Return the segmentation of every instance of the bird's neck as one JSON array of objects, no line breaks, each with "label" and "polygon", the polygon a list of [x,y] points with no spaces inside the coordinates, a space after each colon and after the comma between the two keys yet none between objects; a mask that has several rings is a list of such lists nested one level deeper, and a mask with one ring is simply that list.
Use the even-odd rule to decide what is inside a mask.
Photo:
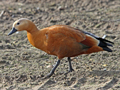
[{"label": "bird's neck", "polygon": [[30,24],[28,28],[27,27],[27,32],[33,34],[39,31],[35,24],[32,22],[30,22]]},{"label": "bird's neck", "polygon": [[38,36],[39,30],[35,29],[33,29],[29,32],[28,30],[27,33],[27,37],[30,43],[34,46],[35,46],[37,37]]}]

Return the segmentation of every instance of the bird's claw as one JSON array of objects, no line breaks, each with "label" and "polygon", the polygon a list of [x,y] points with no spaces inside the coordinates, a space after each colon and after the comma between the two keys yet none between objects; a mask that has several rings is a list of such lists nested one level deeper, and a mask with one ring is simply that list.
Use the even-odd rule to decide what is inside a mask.
[{"label": "bird's claw", "polygon": [[45,79],[50,78],[54,73],[50,73],[43,78]]},{"label": "bird's claw", "polygon": [[75,70],[73,69],[69,69],[68,73],[69,72],[71,72]]}]

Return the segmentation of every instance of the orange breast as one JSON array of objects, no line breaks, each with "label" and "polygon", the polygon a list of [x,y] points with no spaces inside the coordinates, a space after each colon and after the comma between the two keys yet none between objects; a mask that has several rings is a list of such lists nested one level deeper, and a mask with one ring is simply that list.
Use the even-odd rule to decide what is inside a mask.
[{"label": "orange breast", "polygon": [[29,41],[33,46],[46,52],[47,52],[47,44],[46,35],[45,37],[46,30],[43,30],[39,31],[33,34],[34,33],[30,34],[32,33],[27,32],[27,36]]}]

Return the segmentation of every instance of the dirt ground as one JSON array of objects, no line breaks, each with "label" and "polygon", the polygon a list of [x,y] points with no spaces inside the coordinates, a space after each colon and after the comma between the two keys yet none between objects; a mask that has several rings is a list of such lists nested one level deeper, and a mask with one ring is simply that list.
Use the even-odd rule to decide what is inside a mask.
[{"label": "dirt ground", "polygon": [[[0,0],[0,90],[120,90],[120,0]],[[62,60],[60,65],[55,72],[53,76],[48,79],[43,79],[45,75],[47,75],[50,71],[57,60],[57,57],[49,55],[42,51],[35,48],[29,43],[27,39],[26,32],[20,32],[10,36],[6,36],[10,31],[12,27],[13,22],[20,18],[27,18],[33,21],[37,26],[40,29],[44,28],[49,26],[58,24],[67,25],[87,31],[95,34],[100,37],[107,35],[106,39],[114,42],[115,44],[111,48],[114,52],[102,52],[94,53],[87,55],[81,55],[77,57],[73,58],[72,64],[75,71],[67,73],[68,69],[68,63],[66,57]]]}]

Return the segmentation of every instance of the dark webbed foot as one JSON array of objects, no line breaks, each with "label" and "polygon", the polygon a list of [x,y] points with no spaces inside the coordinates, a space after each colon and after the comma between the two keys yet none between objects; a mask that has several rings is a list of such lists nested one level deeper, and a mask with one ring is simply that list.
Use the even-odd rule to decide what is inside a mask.
[{"label": "dark webbed foot", "polygon": [[58,60],[56,64],[47,76],[44,77],[47,78],[51,77],[54,73],[54,72],[60,63],[60,60]]},{"label": "dark webbed foot", "polygon": [[68,72],[70,72],[74,71],[73,67],[72,69],[69,69]]},{"label": "dark webbed foot", "polygon": [[46,79],[51,77],[54,73],[51,73],[47,74],[44,78]]}]

